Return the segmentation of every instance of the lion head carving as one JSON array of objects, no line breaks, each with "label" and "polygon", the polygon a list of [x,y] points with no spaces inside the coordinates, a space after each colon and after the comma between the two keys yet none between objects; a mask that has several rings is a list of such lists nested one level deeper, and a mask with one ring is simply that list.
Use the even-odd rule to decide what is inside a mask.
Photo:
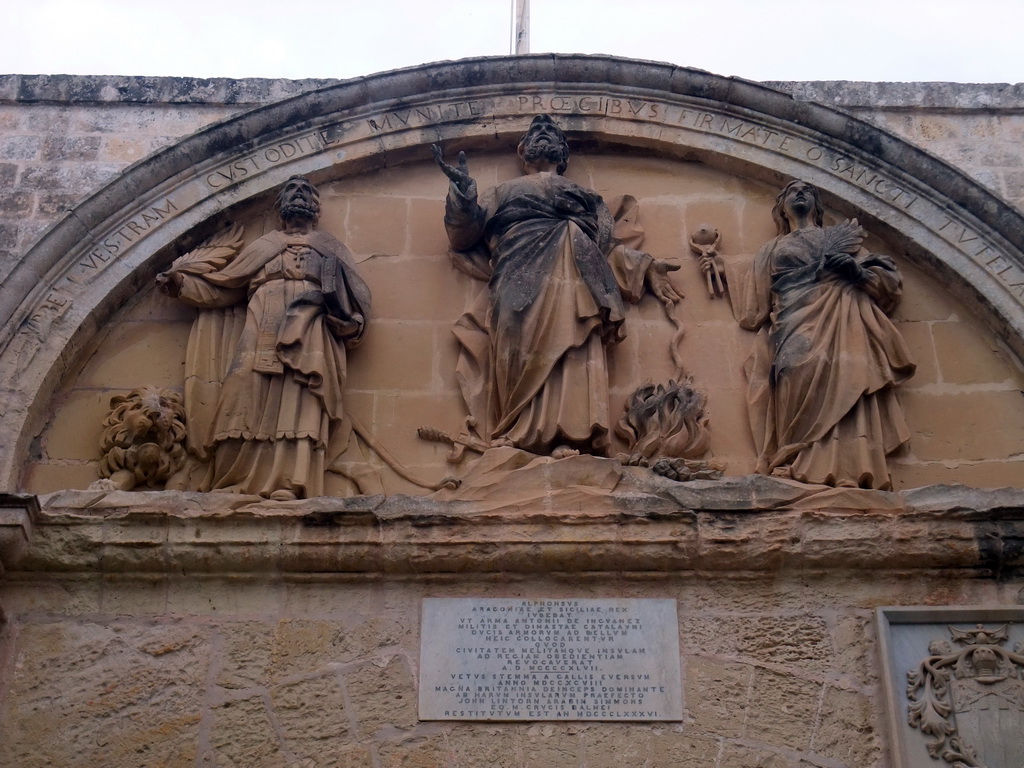
[{"label": "lion head carving", "polygon": [[89,489],[106,490],[131,490],[138,486],[153,488],[166,482],[184,463],[186,454],[184,445],[186,433],[183,399],[179,393],[155,387],[144,387],[110,399],[111,410],[104,420],[100,444],[102,456],[98,469],[101,479],[92,483]]}]

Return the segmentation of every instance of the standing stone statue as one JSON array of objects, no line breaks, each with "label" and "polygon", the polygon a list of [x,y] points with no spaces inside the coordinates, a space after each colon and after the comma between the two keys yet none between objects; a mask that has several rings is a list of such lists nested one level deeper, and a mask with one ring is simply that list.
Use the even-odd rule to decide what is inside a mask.
[{"label": "standing stone statue", "polygon": [[266,234],[236,254],[237,247],[206,247],[180,258],[156,280],[163,291],[201,309],[245,306],[233,314],[201,313],[190,341],[186,395],[191,449],[207,462],[204,475],[187,483],[192,489],[256,494],[279,501],[322,495],[325,467],[337,452],[332,447],[343,425],[342,390],[346,375],[346,348],[356,345],[364,335],[370,303],[370,290],[356,272],[348,249],[332,235],[315,230],[321,210],[318,192],[306,178],[291,177],[280,192],[277,202],[282,229]]},{"label": "standing stone statue", "polygon": [[485,305],[476,306],[460,319],[454,331],[463,348],[458,374],[473,425],[484,442],[494,446],[507,445],[558,458],[582,452],[603,455],[611,444],[606,349],[624,338],[625,299],[637,303],[647,289],[668,305],[680,299],[667,278],[667,271],[679,268],[623,246],[613,235],[614,218],[599,195],[564,178],[569,152],[565,136],[547,114],[535,117],[517,149],[527,175],[504,183],[478,197],[476,182],[470,177],[464,153],[455,167],[444,162],[439,147],[433,147],[436,161],[450,180],[445,222],[458,267],[490,283]]},{"label": "standing stone statue", "polygon": [[[889,318],[901,295],[902,279],[892,258],[868,253],[861,248],[864,233],[855,220],[823,228],[823,208],[816,189],[803,181],[792,181],[781,191],[772,212],[779,235],[763,246],[746,272],[729,268],[728,285],[735,315],[742,327],[759,333],[746,365],[750,422],[759,453],[757,471],[806,482],[845,487],[887,489],[892,487],[885,457],[909,441],[910,435],[894,390],[916,371],[902,337]],[[705,272],[714,266],[709,258],[701,258]]]}]

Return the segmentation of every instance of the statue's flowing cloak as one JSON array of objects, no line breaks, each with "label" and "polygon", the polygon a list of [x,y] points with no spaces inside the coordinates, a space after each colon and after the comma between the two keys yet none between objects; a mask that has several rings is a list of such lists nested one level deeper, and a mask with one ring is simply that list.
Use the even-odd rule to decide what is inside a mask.
[{"label": "statue's flowing cloak", "polygon": [[199,308],[226,308],[218,312],[202,312],[193,328],[186,364],[186,398],[189,404],[190,447],[199,458],[210,462],[205,476],[192,481],[196,490],[228,490],[258,494],[284,488],[308,497],[322,494],[325,463],[345,449],[349,435],[338,430],[343,424],[342,390],[346,374],[346,348],[357,344],[364,334],[370,299],[369,289],[357,274],[347,248],[333,236],[317,231],[301,236],[275,231],[259,238],[226,264],[191,263],[183,272],[181,299]]},{"label": "statue's flowing cloak", "polygon": [[[454,332],[462,347],[457,375],[467,407],[483,439],[508,438],[518,447],[544,454],[561,443],[599,454],[608,451],[610,428],[606,347],[623,339],[624,299],[637,302],[644,292],[644,275],[652,257],[626,247],[615,235],[615,221],[600,196],[552,173],[536,173],[507,182],[486,193],[478,202],[464,197],[451,185],[445,221],[459,267],[472,275],[489,280],[488,289],[457,323]],[[482,245],[486,252],[473,254],[472,248]]]},{"label": "statue's flowing cloak", "polygon": [[757,471],[768,473],[778,467],[790,466],[793,478],[807,483],[853,484],[870,489],[891,487],[885,457],[909,440],[910,434],[893,388],[913,375],[915,369],[901,335],[887,315],[901,298],[902,281],[894,262],[886,256],[862,253],[855,257],[866,272],[866,280],[857,286],[822,267],[827,229],[811,228],[780,236],[767,243],[746,269],[733,270],[729,278],[734,311],[742,327],[759,332],[746,366],[750,422],[759,454]]}]

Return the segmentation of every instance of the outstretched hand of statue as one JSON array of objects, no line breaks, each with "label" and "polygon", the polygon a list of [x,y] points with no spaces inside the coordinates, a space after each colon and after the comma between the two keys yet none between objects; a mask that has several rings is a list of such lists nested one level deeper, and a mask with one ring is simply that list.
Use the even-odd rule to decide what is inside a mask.
[{"label": "outstretched hand of statue", "polygon": [[645,276],[645,284],[650,292],[667,308],[671,308],[677,302],[682,300],[683,294],[675,288],[669,279],[668,272],[680,270],[680,265],[658,260],[653,260],[648,267]]},{"label": "outstretched hand of statue", "polygon": [[434,159],[440,168],[448,177],[463,196],[469,198],[476,198],[476,183],[469,174],[465,152],[460,150],[458,158],[458,166],[453,166],[445,162],[441,148],[436,144],[432,144],[431,149]]}]

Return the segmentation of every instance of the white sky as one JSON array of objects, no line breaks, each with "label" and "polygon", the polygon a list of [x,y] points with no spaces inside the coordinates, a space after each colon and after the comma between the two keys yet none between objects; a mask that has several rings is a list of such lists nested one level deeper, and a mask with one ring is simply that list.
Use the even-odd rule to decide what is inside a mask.
[{"label": "white sky", "polygon": [[[432,61],[509,53],[511,0],[145,0],[0,0],[0,73],[193,76],[197,77],[348,78]],[[823,80],[1003,82],[1024,82],[1024,0],[858,0],[854,2],[772,0],[531,0],[531,52],[598,53],[663,61],[756,80]]]}]

